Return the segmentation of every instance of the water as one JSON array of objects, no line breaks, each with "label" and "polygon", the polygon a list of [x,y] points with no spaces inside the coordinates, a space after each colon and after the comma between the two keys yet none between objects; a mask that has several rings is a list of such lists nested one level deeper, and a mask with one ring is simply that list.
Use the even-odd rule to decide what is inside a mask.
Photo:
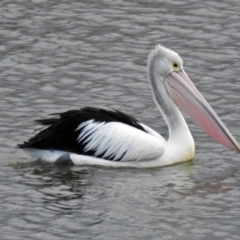
[{"label": "water", "polygon": [[240,155],[228,150],[207,137],[195,124],[188,120],[197,147],[194,161],[165,168],[151,169],[112,169],[69,166],[54,166],[36,162],[21,151],[15,148],[16,144],[28,139],[36,127],[32,120],[44,117],[51,113],[87,106],[114,108],[130,113],[165,136],[167,136],[165,125],[153,102],[147,82],[146,65],[147,55],[156,44],[160,43],[180,53],[184,60],[185,70],[235,136],[240,141],[239,121],[240,117],[239,51],[240,47],[240,5],[239,1],[169,1],[165,2],[145,1],[130,2],[121,0],[115,1],[37,1],[8,1],[2,0],[0,4],[1,23],[0,28],[0,80],[1,107],[0,116],[0,144],[1,158],[0,183],[0,229],[1,239],[102,239],[240,239],[240,186]]}]

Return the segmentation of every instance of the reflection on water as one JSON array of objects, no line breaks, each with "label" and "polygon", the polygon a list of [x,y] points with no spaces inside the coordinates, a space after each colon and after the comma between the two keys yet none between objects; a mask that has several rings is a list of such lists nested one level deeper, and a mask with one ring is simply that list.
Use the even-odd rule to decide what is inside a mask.
[{"label": "reflection on water", "polygon": [[166,127],[155,106],[147,82],[146,63],[149,52],[158,42],[180,53],[184,60],[184,66],[187,73],[236,137],[240,141],[239,121],[240,117],[240,103],[239,67],[239,1],[224,2],[218,1],[185,1],[149,2],[143,1],[131,2],[103,0],[105,1],[19,1],[3,0],[0,4],[0,13],[2,17],[0,52],[0,92],[1,96],[0,127],[1,168],[0,175],[1,186],[0,197],[0,223],[1,239],[80,239],[132,239],[239,239],[239,184],[240,180],[239,155],[226,149],[209,138],[193,123],[187,120],[196,142],[196,155],[194,161],[170,167],[149,170],[90,168],[85,167],[48,165],[33,161],[21,151],[15,148],[16,144],[28,139],[36,127],[32,120],[44,117],[49,113],[88,106],[114,108],[128,112],[167,137]]}]

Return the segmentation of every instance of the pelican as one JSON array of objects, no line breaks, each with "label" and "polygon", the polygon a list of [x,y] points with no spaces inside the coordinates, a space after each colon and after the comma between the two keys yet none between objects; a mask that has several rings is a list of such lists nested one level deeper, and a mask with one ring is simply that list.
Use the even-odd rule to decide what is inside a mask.
[{"label": "pelican", "polygon": [[211,137],[228,148],[240,153],[240,148],[237,142],[221,120],[194,85],[184,70],[182,58],[175,52],[158,44],[151,52],[148,58],[148,78],[153,98],[168,127],[169,133],[169,137],[167,141],[154,130],[130,116],[120,111],[86,107],[79,110],[71,110],[66,112],[55,114],[53,118],[37,120],[35,121],[46,127],[27,141],[17,146],[23,149],[31,156],[36,159],[41,159],[48,162],[54,163],[71,162],[77,165],[94,165],[118,167],[138,167],[140,168],[164,166],[192,160],[195,153],[195,146],[193,138],[179,108],[184,111]]}]

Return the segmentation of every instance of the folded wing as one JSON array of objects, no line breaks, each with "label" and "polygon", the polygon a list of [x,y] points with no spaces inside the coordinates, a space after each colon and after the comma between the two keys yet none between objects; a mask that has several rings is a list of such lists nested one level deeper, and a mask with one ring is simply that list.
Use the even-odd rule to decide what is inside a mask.
[{"label": "folded wing", "polygon": [[85,155],[108,160],[117,161],[143,161],[155,159],[161,156],[164,150],[165,140],[158,134],[150,128],[138,122],[137,120],[130,116],[118,111],[111,111],[95,108],[86,108],[79,110],[74,110],[63,113],[57,114],[56,118],[38,120],[36,121],[47,127],[34,136],[29,141],[19,145],[20,148],[48,150],[58,150],[73,153],[80,155]]}]

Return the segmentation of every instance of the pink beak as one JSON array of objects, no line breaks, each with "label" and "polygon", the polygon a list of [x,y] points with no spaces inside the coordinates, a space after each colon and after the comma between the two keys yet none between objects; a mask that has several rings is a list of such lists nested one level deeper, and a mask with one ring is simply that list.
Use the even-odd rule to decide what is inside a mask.
[{"label": "pink beak", "polygon": [[194,85],[187,75],[184,70],[177,72],[172,72],[165,78],[164,82],[168,92],[171,98],[178,107],[185,112],[211,137],[220,143],[229,148],[238,152],[240,152],[240,148],[237,142],[224,124],[218,116],[204,98]]}]

